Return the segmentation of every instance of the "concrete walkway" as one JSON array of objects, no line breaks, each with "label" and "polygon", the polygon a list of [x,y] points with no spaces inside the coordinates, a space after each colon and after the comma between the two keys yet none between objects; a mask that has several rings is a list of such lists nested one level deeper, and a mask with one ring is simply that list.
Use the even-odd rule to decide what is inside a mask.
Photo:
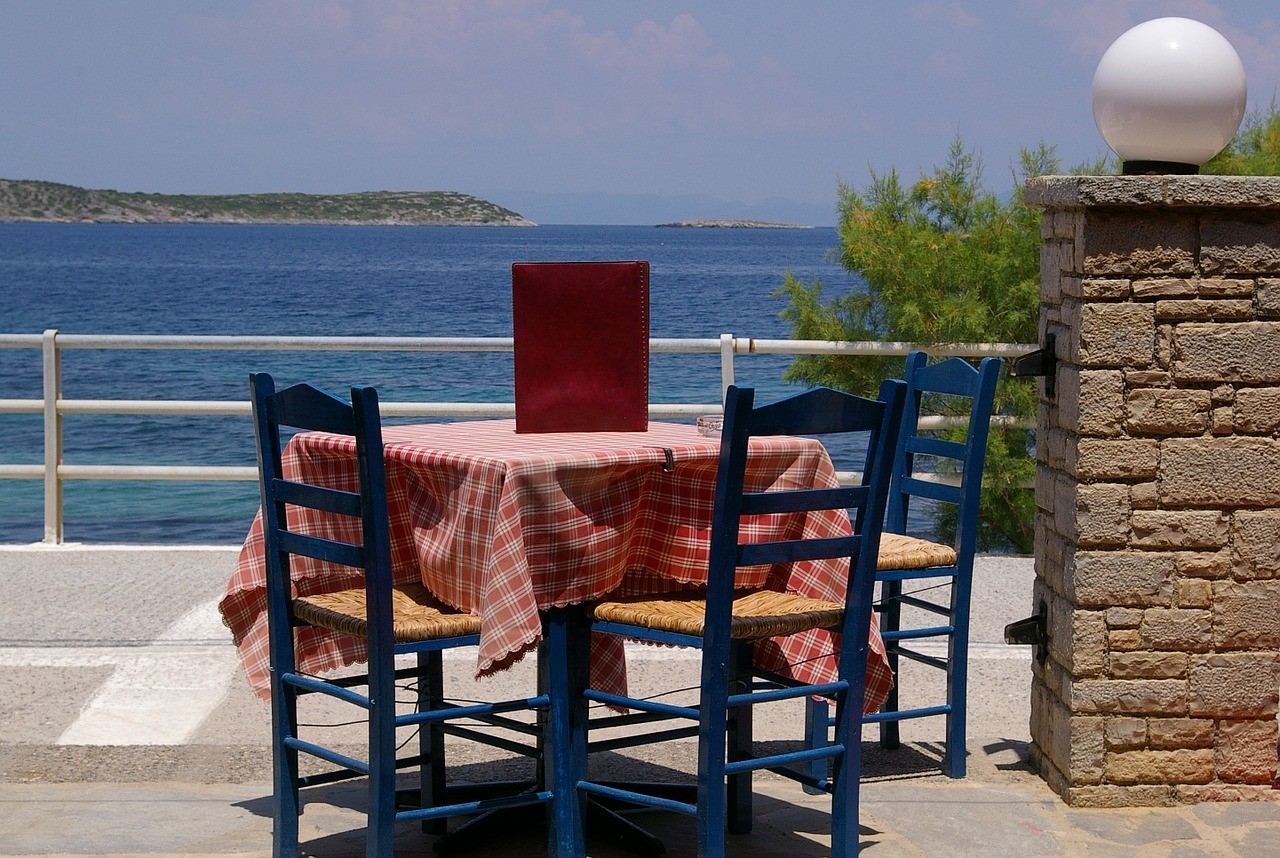
[{"label": "concrete walkway", "polygon": [[[234,563],[234,548],[0,547],[0,855],[269,855],[271,823],[266,706],[249,692],[213,606]],[[1030,614],[1031,562],[1024,558],[982,558],[976,575],[969,741],[970,776],[954,782],[936,772],[941,727],[930,719],[904,725],[905,748],[886,753],[866,733],[861,838],[864,856],[901,856],[1280,856],[1280,803],[1208,804],[1172,808],[1087,810],[1067,808],[1027,766],[1030,662],[1028,651],[1001,643],[1003,624]],[[731,839],[731,855],[827,855],[828,800],[806,795],[793,783],[767,776],[758,778],[755,832]],[[302,825],[305,854],[323,856],[359,854],[363,796],[356,785],[338,785],[309,792]],[[676,744],[641,754],[605,757],[599,764],[611,776],[668,780],[688,777],[692,747]],[[634,650],[632,681],[636,686],[692,676],[692,660],[673,651]],[[476,783],[522,777],[527,769],[464,746],[454,747],[458,779]],[[655,812],[635,819],[664,840],[669,857],[691,855],[692,824],[684,817]],[[538,834],[511,826],[500,837],[467,854],[519,857],[546,854]],[[795,738],[799,712],[783,712],[756,725],[763,738]],[[900,680],[906,698],[936,692],[937,679],[910,665]],[[480,693],[502,695],[504,686],[532,687],[532,665],[524,662]],[[446,661],[456,693],[465,694],[475,656],[464,653]],[[430,854],[431,840],[406,825],[397,854]],[[593,856],[626,855],[595,837]]]}]

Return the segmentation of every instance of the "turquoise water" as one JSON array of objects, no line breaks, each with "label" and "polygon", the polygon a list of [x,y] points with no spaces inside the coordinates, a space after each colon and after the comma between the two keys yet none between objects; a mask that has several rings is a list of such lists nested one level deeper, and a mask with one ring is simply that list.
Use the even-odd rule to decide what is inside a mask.
[{"label": "turquoise water", "polygon": [[[831,295],[848,292],[857,281],[828,257],[838,241],[835,229],[787,230],[684,229],[606,226],[516,228],[42,224],[0,224],[0,333],[163,334],[379,336],[510,336],[510,265],[514,261],[648,259],[651,266],[651,336],[713,338],[722,334],[783,339],[790,333],[778,315],[785,305],[771,295],[788,270],[804,280],[822,279]],[[67,398],[247,399],[247,373],[266,369],[284,383],[306,379],[342,392],[353,383],[374,384],[385,400],[512,401],[512,370],[510,354],[67,351],[63,352],[64,391]],[[67,541],[234,544],[242,539],[257,503],[254,483],[67,481],[65,495]],[[253,465],[252,431],[247,418],[67,415],[63,461],[76,464]],[[720,366],[716,355],[654,355],[651,370],[651,398],[656,402],[717,401]],[[0,543],[37,542],[43,534],[41,485],[37,481],[0,480]],[[42,394],[39,350],[0,349],[0,398],[34,399]],[[38,416],[0,415],[3,463],[41,462],[42,429]],[[778,356],[739,356],[738,381],[756,386],[763,398],[791,391],[780,379],[790,359]]]}]

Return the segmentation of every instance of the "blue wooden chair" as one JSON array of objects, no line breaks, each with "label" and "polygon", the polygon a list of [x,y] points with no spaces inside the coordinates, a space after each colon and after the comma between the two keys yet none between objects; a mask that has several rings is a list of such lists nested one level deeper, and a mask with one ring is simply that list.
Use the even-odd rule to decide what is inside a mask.
[{"label": "blue wooden chair", "polygon": [[[952,778],[966,774],[966,707],[969,621],[973,564],[976,546],[979,496],[1000,361],[987,357],[976,367],[957,357],[930,365],[927,353],[916,351],[906,361],[907,401],[895,456],[887,519],[881,541],[877,575],[881,591],[876,605],[891,667],[899,679],[899,659],[906,658],[946,672],[946,699],[936,704],[900,709],[897,683],[879,712],[865,719],[881,725],[881,745],[892,750],[900,746],[899,720],[944,715],[946,722],[942,771]],[[921,501],[952,505],[954,539],[944,542],[908,535],[908,515]],[[939,439],[926,410],[949,414],[967,413],[967,429],[964,442]],[[826,704],[810,701],[808,708],[810,746],[824,742],[831,723]],[[931,639],[945,639],[946,655],[925,652],[912,644]],[[903,626],[903,607],[914,609],[908,618],[938,617],[942,619]],[[937,476],[958,475],[958,483],[942,482]]]},{"label": "blue wooden chair", "polygon": [[[682,719],[698,737],[698,774],[693,801],[654,794],[635,786],[580,779],[577,785],[585,796],[657,807],[696,816],[698,856],[724,856],[726,827],[735,832],[750,831],[751,771],[767,768],[832,794],[833,855],[857,854],[862,709],[876,557],[894,444],[906,387],[900,382],[886,382],[877,401],[820,387],[768,405],[753,408],[754,390],[732,386],[728,389],[712,520],[707,589],[698,591],[586,606],[570,649],[580,677],[587,630],[701,649],[701,681],[698,705],[682,707],[655,700],[619,696],[588,688],[581,693],[581,701],[633,710],[636,721]],[[749,438],[759,435],[823,435],[855,432],[868,437],[863,484],[831,489],[752,492],[743,489]],[[752,706],[824,693],[836,700],[837,721],[835,743],[819,749],[753,756],[750,751]],[[753,642],[817,628],[841,631],[839,677],[833,682],[813,686],[761,672],[752,666]],[[850,558],[847,602],[833,603],[770,590],[734,591],[737,568],[831,558]],[[853,520],[852,536],[738,544],[741,519],[746,516],[834,509],[849,512]],[[588,723],[580,711],[569,724],[573,734],[563,743],[581,762],[586,756]],[[832,776],[812,780],[798,767],[817,757],[834,761]],[[625,739],[632,746],[686,734],[674,728]]]},{"label": "blue wooden chair", "polygon": [[[541,789],[505,798],[446,803],[443,732],[465,732],[468,737],[533,755],[539,748],[448,723],[470,717],[528,735],[531,724],[502,714],[549,707],[547,697],[455,706],[443,698],[441,653],[444,649],[477,644],[481,620],[438,603],[422,585],[393,584],[379,406],[374,388],[352,387],[350,404],[310,385],[300,384],[276,392],[272,376],[260,372],[250,377],[259,469],[266,556],[273,737],[274,856],[297,855],[301,788],[366,775],[368,788],[367,856],[392,856],[395,823],[421,819],[425,828],[440,830],[446,817],[502,807],[541,803],[552,806],[550,791]],[[359,490],[345,491],[285,478],[281,466],[281,427],[353,436],[359,465]],[[299,736],[298,699],[309,694],[325,694],[363,710],[368,723],[367,759],[358,759]],[[364,674],[329,679],[296,673],[295,636],[307,626],[358,637],[368,644],[368,671]],[[353,577],[350,590],[316,595],[292,596],[289,559],[297,555],[322,560]],[[353,542],[307,535],[290,528],[285,506],[303,508],[347,522]],[[411,807],[397,806],[396,768],[421,765],[419,794]],[[397,761],[397,728],[418,727],[418,755]],[[299,753],[320,758],[336,767],[316,775],[300,775]],[[397,714],[397,690],[408,688],[413,706]],[[397,670],[394,659],[401,654],[416,654],[416,665]]]}]

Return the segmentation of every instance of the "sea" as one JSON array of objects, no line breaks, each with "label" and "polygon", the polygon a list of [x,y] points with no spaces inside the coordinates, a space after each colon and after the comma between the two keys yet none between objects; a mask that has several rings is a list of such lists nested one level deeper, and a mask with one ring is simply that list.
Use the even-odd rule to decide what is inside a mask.
[{"label": "sea", "polygon": [[[0,223],[0,334],[38,334],[49,328],[68,334],[511,337],[510,266],[516,261],[649,260],[651,336],[660,338],[789,337],[785,301],[774,294],[788,273],[806,282],[822,281],[826,296],[845,295],[862,283],[835,260],[836,229],[677,228],[648,226],[430,227],[400,226],[78,224]],[[283,383],[307,380],[341,393],[355,383],[375,385],[384,401],[511,402],[514,396],[510,353],[445,353],[140,351],[71,349],[61,352],[65,398],[247,400],[247,374],[267,370]],[[71,480],[64,482],[65,541],[78,543],[239,544],[258,506],[253,482]],[[255,465],[251,426],[247,417],[71,415],[64,416],[64,463],[76,464]],[[718,355],[652,355],[652,402],[717,402],[721,394]],[[0,544],[32,543],[43,539],[42,482],[0,478]],[[0,348],[0,399],[40,399],[42,390],[40,350]],[[41,463],[44,430],[39,415],[0,414],[0,463]],[[740,354],[735,364],[738,383],[756,386],[758,400],[798,390],[782,379],[791,357]]]}]

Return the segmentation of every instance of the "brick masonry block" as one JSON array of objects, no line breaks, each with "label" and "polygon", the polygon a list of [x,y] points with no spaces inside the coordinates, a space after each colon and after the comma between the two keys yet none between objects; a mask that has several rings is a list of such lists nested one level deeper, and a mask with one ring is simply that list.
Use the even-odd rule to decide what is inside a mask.
[{"label": "brick masonry block", "polygon": [[1089,784],[1101,782],[1103,754],[1103,718],[1072,716],[1069,710],[1053,695],[1044,693],[1042,688],[1033,692],[1032,727],[1040,751],[1054,767],[1064,775],[1082,779]]},{"label": "brick masonry block", "polygon": [[1280,387],[1245,388],[1238,391],[1235,398],[1234,425],[1235,431],[1247,434],[1273,434],[1280,430]]},{"label": "brick masonry block", "polygon": [[1221,437],[1233,434],[1234,430],[1234,410],[1228,407],[1214,408],[1210,416],[1210,431],[1212,435]]},{"label": "brick masonry block", "polygon": [[1151,750],[1123,751],[1108,753],[1105,760],[1105,776],[1108,782],[1119,784],[1160,784],[1179,783],[1202,784],[1210,782],[1214,775],[1214,751],[1210,749],[1176,749],[1172,750]]},{"label": "brick masonry block", "polygon": [[1280,279],[1270,278],[1262,278],[1257,281],[1257,289],[1255,295],[1255,301],[1260,318],[1271,318],[1280,316]]},{"label": "brick masonry block", "polygon": [[1161,749],[1184,748],[1206,748],[1213,747],[1215,740],[1215,720],[1202,718],[1152,718],[1147,721],[1149,743],[1151,747]]},{"label": "brick masonry block", "polygon": [[1155,552],[1081,551],[1076,554],[1074,572],[1069,578],[1067,596],[1075,599],[1080,606],[1102,608],[1116,606],[1171,606],[1175,565],[1173,554]]},{"label": "brick masonry block", "polygon": [[1212,589],[1212,581],[1196,578],[1180,578],[1175,579],[1174,606],[1181,608],[1211,608],[1213,596]]},{"label": "brick masonry block", "polygon": [[1241,652],[1237,653],[1219,653],[1192,656],[1189,677],[1188,714],[1197,717],[1230,718],[1257,718],[1274,717],[1277,711],[1278,685],[1277,656],[1276,652]]},{"label": "brick masonry block", "polygon": [[1074,787],[1067,785],[1055,790],[1070,807],[1083,808],[1169,807],[1178,804],[1178,794],[1175,790],[1183,788],[1170,785],[1142,785],[1126,786],[1111,784]]},{"label": "brick masonry block", "polygon": [[1132,283],[1127,279],[1078,278],[1079,284],[1079,291],[1076,296],[1089,300],[1124,300],[1131,296]]},{"label": "brick masonry block", "polygon": [[1156,320],[1170,322],[1184,321],[1235,321],[1248,320],[1253,317],[1254,309],[1252,300],[1238,299],[1169,299],[1156,302]]},{"label": "brick masonry block", "polygon": [[1241,511],[1234,514],[1232,534],[1233,559],[1232,570],[1237,578],[1253,579],[1264,578],[1280,578],[1280,510]]},{"label": "brick masonry block", "polygon": [[1273,718],[1262,720],[1224,721],[1219,725],[1216,747],[1216,773],[1219,780],[1230,783],[1271,784],[1275,779],[1277,771],[1277,721]]},{"label": "brick masonry block", "polygon": [[1076,273],[1075,255],[1075,248],[1073,242],[1058,240],[1052,240],[1042,244],[1041,252],[1042,287],[1049,287],[1056,292],[1059,285],[1058,278],[1063,274]]},{"label": "brick masonry block", "polygon": [[1231,552],[1224,550],[1216,552],[1178,552],[1175,556],[1175,568],[1177,575],[1195,579],[1220,579],[1230,577],[1235,567]]},{"label": "brick masonry block", "polygon": [[1204,609],[1152,608],[1145,611],[1139,630],[1143,647],[1152,651],[1207,652],[1213,647],[1213,612]]},{"label": "brick masonry block", "polygon": [[1075,367],[1063,367],[1058,374],[1059,425],[1066,430],[1083,435],[1102,437],[1119,437],[1122,433],[1121,421],[1124,411],[1124,376],[1120,370],[1081,370]]},{"label": "brick masonry block", "polygon": [[1129,389],[1146,388],[1166,388],[1172,385],[1172,374],[1162,369],[1153,369],[1139,370],[1133,369],[1123,371],[1125,382]]},{"label": "brick masonry block", "polygon": [[1256,288],[1256,282],[1251,278],[1204,278],[1197,282],[1197,294],[1203,298],[1232,298],[1253,300]]},{"label": "brick masonry block", "polygon": [[1120,629],[1110,630],[1108,634],[1108,649],[1113,653],[1117,652],[1136,651],[1142,649],[1142,641],[1140,633],[1136,627],[1131,629]]},{"label": "brick masonry block", "polygon": [[1222,581],[1213,583],[1213,640],[1216,650],[1258,649],[1280,649],[1280,580],[1271,579],[1246,582]]},{"label": "brick masonry block", "polygon": [[1051,603],[1048,621],[1050,655],[1075,677],[1101,676],[1105,671],[1108,633],[1105,612],[1096,611],[1072,610],[1066,601],[1059,599]]},{"label": "brick masonry block", "polygon": [[1113,304],[1086,304],[1081,308],[1079,322],[1079,361],[1082,366],[1094,368],[1127,366],[1146,368],[1152,365],[1155,353],[1155,312],[1152,306],[1138,304],[1117,303]]},{"label": "brick masonry block", "polygon": [[1084,256],[1082,274],[1095,277],[1126,277],[1164,275],[1193,275],[1196,271],[1195,259],[1198,242],[1198,223],[1195,215],[1164,212],[1157,218],[1122,210],[1087,210],[1080,238]]},{"label": "brick masonry block", "polygon": [[1268,321],[1215,324],[1207,323],[1184,323],[1176,326],[1173,346],[1177,356],[1172,365],[1175,377],[1179,382],[1204,383],[1227,381],[1251,384],[1264,384],[1280,382],[1280,322]]},{"label": "brick masonry block", "polygon": [[1160,442],[1159,465],[1160,499],[1166,506],[1221,507],[1280,507],[1280,440],[1272,439],[1231,437],[1206,439],[1168,439]]},{"label": "brick masonry block", "polygon": [[1133,299],[1140,301],[1146,301],[1154,299],[1185,298],[1193,298],[1199,294],[1198,281],[1193,278],[1181,277],[1177,278],[1163,277],[1136,278],[1131,281],[1131,288]]},{"label": "brick masonry block", "polygon": [[1076,502],[1072,519],[1078,543],[1083,547],[1122,546],[1127,544],[1130,531],[1130,521],[1133,514],[1129,487],[1123,484],[1102,483],[1077,486],[1075,494]]},{"label": "brick masonry block", "polygon": [[1131,390],[1127,397],[1127,416],[1124,427],[1134,435],[1153,434],[1164,436],[1173,435],[1202,435],[1208,427],[1211,408],[1211,396],[1209,391],[1193,389],[1187,390],[1154,388]]},{"label": "brick masonry block", "polygon": [[1262,215],[1250,212],[1235,213],[1204,213],[1200,225],[1200,265],[1204,273],[1214,275],[1256,274],[1280,272],[1280,232],[1276,227],[1277,222],[1274,215]]},{"label": "brick masonry block", "polygon": [[1164,652],[1134,651],[1132,652],[1112,652],[1107,659],[1107,672],[1109,677],[1115,679],[1185,679],[1189,662],[1187,653],[1181,652]]},{"label": "brick masonry block", "polygon": [[1076,446],[1076,476],[1082,480],[1147,480],[1157,477],[1160,451],[1158,440],[1153,439],[1134,439],[1112,440],[1081,438]]},{"label": "brick masonry block", "polygon": [[1158,505],[1158,482],[1145,482],[1130,485],[1130,503],[1133,509],[1155,509]]},{"label": "brick masonry block", "polygon": [[1223,547],[1227,544],[1230,527],[1230,520],[1227,514],[1214,510],[1207,511],[1193,510],[1137,510],[1132,513],[1133,547],[1164,549],[1214,549]]},{"label": "brick masonry block", "polygon": [[1148,743],[1147,719],[1128,717],[1112,717],[1106,719],[1104,736],[1106,748],[1110,750],[1122,750],[1144,748]]},{"label": "brick masonry block", "polygon": [[1148,680],[1090,680],[1071,682],[1068,704],[1072,711],[1083,715],[1102,714],[1180,716],[1187,714],[1188,694],[1188,683],[1180,679]]},{"label": "brick masonry block", "polygon": [[1141,623],[1144,612],[1141,608],[1114,607],[1106,609],[1105,614],[1107,624],[1110,629],[1137,629]]},{"label": "brick masonry block", "polygon": [[[1276,798],[1275,788],[1270,785],[1225,784],[1217,782],[1203,785],[1176,785],[1173,792],[1174,800],[1179,804],[1198,804],[1206,802],[1274,802]],[[1093,789],[1092,786],[1083,789]]]}]

